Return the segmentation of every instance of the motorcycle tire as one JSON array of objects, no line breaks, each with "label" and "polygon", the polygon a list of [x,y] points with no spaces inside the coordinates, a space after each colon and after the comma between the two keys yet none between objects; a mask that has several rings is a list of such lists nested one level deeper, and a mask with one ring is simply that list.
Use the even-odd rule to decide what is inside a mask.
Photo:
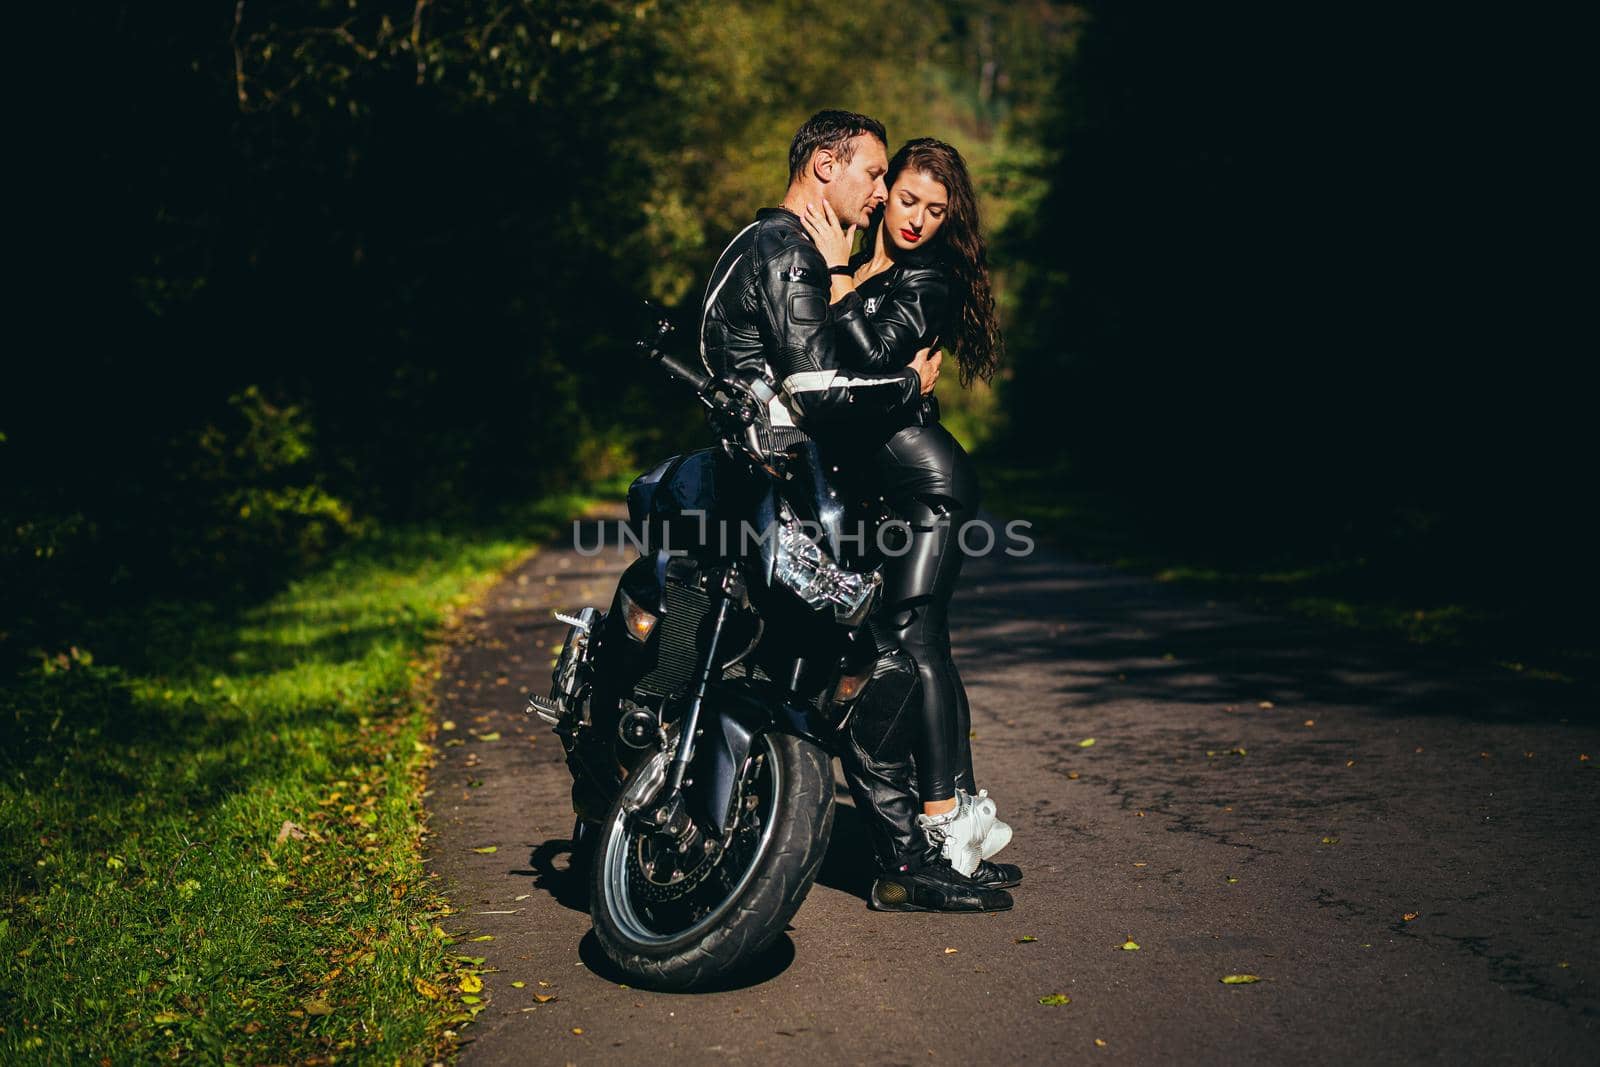
[{"label": "motorcycle tire", "polygon": [[596,937],[608,957],[635,985],[662,990],[684,990],[704,986],[748,963],[779,936],[810,890],[827,849],[834,815],[833,782],[829,757],[817,745],[786,734],[763,734],[753,751],[767,753],[761,768],[771,778],[759,844],[740,872],[738,883],[718,899],[711,911],[681,931],[655,931],[641,916],[639,878],[629,867],[639,840],[628,829],[640,791],[654,792],[671,755],[662,751],[638,769],[596,830],[590,874],[590,910]]}]

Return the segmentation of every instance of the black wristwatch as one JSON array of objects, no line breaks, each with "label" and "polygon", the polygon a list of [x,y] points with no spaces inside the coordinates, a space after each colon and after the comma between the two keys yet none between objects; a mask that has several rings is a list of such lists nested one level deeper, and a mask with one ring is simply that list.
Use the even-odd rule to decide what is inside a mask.
[{"label": "black wristwatch", "polygon": [[853,274],[853,269],[847,265],[837,265],[829,268],[828,273],[831,275],[849,275]]}]

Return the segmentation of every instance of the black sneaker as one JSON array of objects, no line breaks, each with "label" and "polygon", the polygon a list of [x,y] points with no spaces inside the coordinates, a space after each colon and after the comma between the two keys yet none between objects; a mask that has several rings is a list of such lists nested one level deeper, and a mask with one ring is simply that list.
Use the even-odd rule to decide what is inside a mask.
[{"label": "black sneaker", "polygon": [[997,863],[987,860],[981,860],[971,876],[971,880],[978,885],[990,889],[1007,889],[1020,885],[1023,879],[1021,868],[1015,864]]},{"label": "black sneaker", "polygon": [[873,884],[868,901],[870,909],[881,911],[991,912],[1009,910],[1013,905],[1012,896],[1002,889],[990,888],[960,874],[944,858],[940,857],[914,870],[880,875]]}]

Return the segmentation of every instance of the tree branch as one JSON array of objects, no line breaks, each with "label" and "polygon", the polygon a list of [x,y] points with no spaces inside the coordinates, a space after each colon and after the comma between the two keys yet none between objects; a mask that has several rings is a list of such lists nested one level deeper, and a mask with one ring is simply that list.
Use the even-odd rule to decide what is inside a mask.
[{"label": "tree branch", "polygon": [[230,39],[234,60],[234,70],[236,94],[239,108],[241,112],[248,110],[248,98],[245,86],[245,76],[243,66],[243,53],[239,43],[239,37],[246,0],[236,0],[234,21]]}]

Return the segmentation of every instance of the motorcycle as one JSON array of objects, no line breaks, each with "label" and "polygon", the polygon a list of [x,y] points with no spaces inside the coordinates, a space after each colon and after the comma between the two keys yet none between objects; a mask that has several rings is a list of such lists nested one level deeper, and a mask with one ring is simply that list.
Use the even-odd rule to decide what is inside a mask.
[{"label": "motorcycle", "polygon": [[882,583],[872,554],[844,537],[845,509],[814,443],[806,439],[785,443],[765,418],[771,385],[710,376],[662,351],[672,326],[663,320],[639,346],[647,358],[694,391],[718,437],[717,446],[670,458],[635,480],[628,492],[630,530],[643,532],[640,555],[623,573],[606,612],[589,607],[556,616],[568,624],[548,697],[529,694],[528,708],[559,735],[573,779],[574,841],[589,853],[590,909],[595,935],[606,954],[633,983],[671,990],[699,987],[747,963],[775,940],[806,897],[828,847],[834,812],[831,760],[855,704],[872,681],[878,654],[864,626]]}]

